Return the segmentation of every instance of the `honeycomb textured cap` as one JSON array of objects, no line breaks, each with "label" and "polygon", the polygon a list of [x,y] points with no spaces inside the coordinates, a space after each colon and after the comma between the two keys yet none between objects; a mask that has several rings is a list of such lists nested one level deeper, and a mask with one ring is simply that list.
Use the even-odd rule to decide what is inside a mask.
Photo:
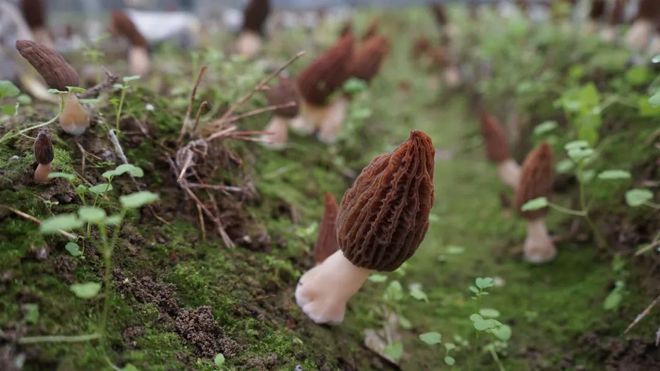
[{"label": "honeycomb textured cap", "polygon": [[429,215],[434,199],[433,176],[435,151],[429,136],[420,131],[412,131],[409,138],[391,153],[380,155],[375,158],[364,168],[351,187],[346,192],[342,200],[337,218],[337,237],[340,248],[347,259],[357,266],[368,269],[382,271],[393,271],[413,255],[423,239],[429,224]]},{"label": "honeycomb textured cap", "polygon": [[39,133],[35,141],[33,149],[35,157],[38,163],[43,165],[50,164],[54,158],[54,154],[51,139],[47,131],[39,131]]},{"label": "honeycomb textured cap", "polygon": [[112,23],[113,29],[120,35],[124,37],[129,41],[131,45],[146,48],[148,47],[148,43],[142,34],[138,29],[134,23],[128,16],[125,12],[119,10],[115,10],[111,12]]},{"label": "honeycomb textured cap", "polygon": [[296,85],[294,80],[284,77],[280,77],[278,84],[270,88],[266,93],[266,95],[269,105],[282,105],[293,102],[296,104],[293,106],[283,108],[279,108],[274,111],[275,115],[288,118],[292,118],[298,115],[299,109],[298,94]]},{"label": "honeycomb textured cap", "polygon": [[351,61],[354,42],[354,38],[351,32],[341,38],[329,49],[309,64],[298,76],[298,86],[301,96],[309,103],[321,106],[326,104],[328,97],[334,92],[341,87],[348,78],[348,67]]},{"label": "honeycomb textured cap", "polygon": [[244,10],[244,17],[242,29],[251,31],[256,33],[263,34],[264,30],[264,26],[266,22],[268,15],[270,11],[270,5],[269,0],[251,0],[248,4]]},{"label": "honeycomb textured cap", "polygon": [[314,257],[316,264],[320,264],[328,257],[339,249],[336,234],[336,221],[338,210],[338,205],[334,196],[327,191],[324,196],[324,201],[325,207],[319,229],[319,233],[314,248]]},{"label": "honeycomb textured cap", "polygon": [[504,129],[496,118],[486,112],[481,112],[480,118],[481,124],[480,128],[484,143],[487,156],[489,160],[495,163],[499,163],[511,158],[507,137]]},{"label": "honeycomb textured cap", "polygon": [[16,48],[23,58],[25,58],[37,71],[44,79],[49,87],[62,91],[66,91],[68,86],[79,86],[79,75],[67,61],[58,53],[52,49],[29,40],[16,40]]},{"label": "honeycomb textured cap", "polygon": [[389,50],[389,40],[383,36],[375,35],[370,37],[354,50],[349,69],[349,75],[368,82],[374,78],[378,72]]},{"label": "honeycomb textured cap", "polygon": [[548,208],[524,212],[520,211],[521,207],[527,202],[536,198],[543,197],[548,197],[551,191],[554,177],[553,162],[553,154],[551,148],[545,141],[535,149],[529,153],[523,164],[521,173],[520,184],[516,194],[515,205],[525,219],[532,220],[542,217],[546,214]]}]

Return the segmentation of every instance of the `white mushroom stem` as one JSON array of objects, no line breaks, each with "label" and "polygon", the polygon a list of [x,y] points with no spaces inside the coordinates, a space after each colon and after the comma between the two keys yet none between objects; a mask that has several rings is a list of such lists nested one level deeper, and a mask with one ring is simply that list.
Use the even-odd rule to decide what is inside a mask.
[{"label": "white mushroom stem", "polygon": [[341,130],[346,117],[349,101],[345,96],[340,96],[331,103],[325,115],[320,123],[319,131],[317,136],[319,140],[325,143],[334,143]]},{"label": "white mushroom stem", "polygon": [[131,46],[128,56],[130,73],[133,75],[145,76],[149,71],[150,67],[150,60],[149,56],[148,51],[145,47],[137,46]]},{"label": "white mushroom stem", "polygon": [[238,37],[236,44],[236,50],[238,54],[247,58],[253,58],[258,54],[261,49],[262,42],[261,37],[259,34],[252,31],[242,31]]},{"label": "white mushroom stem", "polygon": [[55,48],[54,45],[53,41],[47,29],[43,27],[39,27],[32,30],[32,32],[34,37],[34,41],[38,43],[53,49]]},{"label": "white mushroom stem", "polygon": [[38,164],[38,165],[34,173],[34,179],[35,183],[44,184],[42,183],[47,183],[49,180],[48,176],[51,172],[52,171],[52,167],[50,163],[46,164]]},{"label": "white mushroom stem", "polygon": [[291,128],[298,133],[304,135],[308,135],[314,132],[321,124],[326,116],[330,106],[318,106],[307,102],[303,99],[300,103],[300,113],[291,123]]},{"label": "white mushroom stem", "polygon": [[63,102],[63,109],[60,115],[59,122],[62,129],[67,133],[76,136],[83,134],[89,126],[90,120],[89,115],[85,109],[80,103],[74,93],[67,93],[62,96]]},{"label": "white mushroom stem", "polygon": [[265,129],[265,133],[263,134],[261,138],[264,144],[268,147],[272,149],[280,149],[284,148],[287,142],[288,138],[288,133],[289,119],[278,115],[274,115]]},{"label": "white mushroom stem", "polygon": [[617,28],[613,26],[605,26],[600,32],[601,39],[606,42],[612,42],[616,40],[617,36]]},{"label": "white mushroom stem", "polygon": [[518,189],[521,173],[521,168],[516,161],[510,158],[501,162],[497,164],[497,173],[503,183],[511,187],[514,191]]},{"label": "white mushroom stem", "polygon": [[627,34],[626,39],[627,44],[632,47],[638,49],[643,49],[647,46],[650,37],[653,30],[653,24],[647,20],[636,20],[632,25]]},{"label": "white mushroom stem", "polygon": [[344,256],[342,251],[338,250],[321,263],[308,271],[301,277],[298,283],[295,294],[296,301],[306,315],[314,322],[320,324],[339,324],[343,321],[347,303],[352,296],[359,290],[370,274],[371,270],[355,266]]},{"label": "white mushroom stem", "polygon": [[551,261],[555,257],[557,252],[552,239],[549,234],[545,225],[544,217],[539,218],[527,221],[527,236],[524,243],[524,252],[525,260],[531,263],[539,264]]},{"label": "white mushroom stem", "polygon": [[457,65],[453,63],[445,69],[444,74],[444,80],[448,87],[455,88],[459,86],[462,82],[461,75],[460,71]]}]

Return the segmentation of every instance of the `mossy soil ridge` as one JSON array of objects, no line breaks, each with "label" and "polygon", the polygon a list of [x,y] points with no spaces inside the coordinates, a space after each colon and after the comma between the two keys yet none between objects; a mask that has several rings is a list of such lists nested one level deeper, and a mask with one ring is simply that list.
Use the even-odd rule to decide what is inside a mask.
[{"label": "mossy soil ridge", "polygon": [[[419,11],[394,15],[382,14],[383,32],[393,36],[393,50],[379,78],[354,101],[346,130],[336,145],[328,146],[294,134],[286,151],[272,152],[258,144],[226,140],[213,149],[200,170],[214,183],[240,188],[238,192],[215,193],[227,230],[237,247],[225,247],[208,220],[202,234],[195,205],[178,188],[167,159],[175,145],[185,110],[187,91],[178,91],[176,80],[190,82],[189,76],[175,76],[156,82],[142,81],[128,94],[121,138],[129,161],[145,170],[145,177],[137,180],[141,188],[160,193],[161,202],[152,209],[130,214],[115,250],[107,341],[19,344],[23,336],[95,333],[103,297],[83,301],[68,289],[73,282],[100,281],[102,266],[94,230],[84,245],[83,255],[75,257],[65,250],[66,238],[39,234],[37,224],[18,215],[15,209],[40,219],[77,209],[79,201],[73,187],[60,178],[47,185],[31,184],[31,171],[35,165],[29,137],[15,136],[0,142],[0,362],[0,369],[110,369],[110,363],[142,369],[215,369],[214,356],[222,353],[228,369],[393,369],[413,370],[446,368],[444,347],[424,344],[418,335],[435,330],[459,348],[452,353],[458,369],[497,369],[491,354],[483,349],[490,341],[475,333],[470,315],[484,307],[498,309],[499,320],[513,328],[510,340],[497,351],[506,370],[547,369],[649,369],[660,362],[659,350],[652,342],[660,316],[654,311],[626,336],[622,331],[653,299],[646,271],[637,271],[635,258],[615,257],[587,242],[561,242],[557,259],[548,265],[533,266],[521,261],[521,247],[526,225],[501,203],[499,194],[504,192],[491,165],[486,162],[477,136],[478,118],[461,92],[441,93],[434,78],[415,67],[407,56],[414,35],[405,30],[432,30],[431,17]],[[323,192],[331,192],[339,199],[356,174],[374,155],[389,150],[405,139],[412,128],[429,133],[436,147],[436,200],[427,237],[417,253],[401,270],[370,281],[350,303],[345,322],[339,327],[316,326],[297,307],[292,296],[298,277],[312,265],[311,250],[322,211]],[[106,132],[115,115],[111,102],[100,102],[95,126],[78,141],[57,131],[53,125],[56,170],[80,174],[92,184],[101,181],[101,173],[118,165]],[[237,96],[221,96],[223,89],[246,88],[253,79],[241,77],[243,85],[221,84],[231,78],[224,73],[252,73],[260,68],[207,53],[198,59],[210,63],[220,77],[218,90],[202,84],[201,97],[229,102]],[[393,312],[399,320],[386,353],[399,361],[397,366],[364,346],[366,329],[380,329]],[[17,117],[6,120],[0,134],[49,119],[49,109],[26,107]],[[477,277],[495,277],[496,287],[476,305],[468,289]],[[100,204],[111,212],[116,195],[135,191],[136,183],[123,178]],[[615,309],[605,309],[603,303],[621,279],[627,284],[622,301]],[[239,123],[243,129],[263,129],[267,118],[262,116]],[[550,228],[560,234],[565,223],[561,217],[551,217]],[[273,35],[274,50],[288,35]],[[226,103],[211,104],[211,113],[226,109]],[[364,27],[368,18],[359,14],[357,24]],[[162,58],[173,58],[172,50],[164,48]],[[250,106],[263,106],[263,98],[255,98]],[[280,62],[289,56],[271,55]]]}]

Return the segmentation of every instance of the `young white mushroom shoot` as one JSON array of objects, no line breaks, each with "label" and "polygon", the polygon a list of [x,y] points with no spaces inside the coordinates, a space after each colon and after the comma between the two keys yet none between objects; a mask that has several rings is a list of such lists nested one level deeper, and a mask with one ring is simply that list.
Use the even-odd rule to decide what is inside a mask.
[{"label": "young white mushroom shoot", "polygon": [[339,249],[302,276],[298,283],[295,294],[296,302],[311,320],[319,324],[340,324],[344,319],[347,302],[361,287],[372,271],[394,271],[412,256],[422,241],[429,225],[429,215],[434,199],[433,176],[435,151],[430,137],[420,131],[412,131],[409,138],[393,151],[376,157],[364,168],[351,187],[345,193],[340,205],[336,221],[336,235]]}]

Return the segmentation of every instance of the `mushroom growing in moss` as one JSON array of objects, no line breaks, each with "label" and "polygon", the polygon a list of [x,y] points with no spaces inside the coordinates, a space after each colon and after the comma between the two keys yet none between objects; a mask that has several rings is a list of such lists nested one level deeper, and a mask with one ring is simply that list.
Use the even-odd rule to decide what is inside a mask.
[{"label": "mushroom growing in moss", "polygon": [[256,56],[261,49],[262,43],[262,37],[264,33],[264,28],[270,9],[269,0],[250,0],[244,11],[244,18],[241,31],[236,42],[236,49],[239,54],[247,58],[252,58]]},{"label": "mushroom growing in moss", "polygon": [[538,210],[522,211],[522,206],[533,199],[549,196],[552,186],[554,176],[553,165],[553,154],[550,146],[545,142],[529,153],[523,164],[519,189],[516,194],[515,205],[527,222],[527,236],[524,243],[524,255],[526,260],[532,263],[544,263],[553,259],[556,254],[556,249],[545,225],[545,216],[547,212],[547,207]]},{"label": "mushroom growing in moss", "polygon": [[34,173],[34,182],[40,184],[47,183],[49,179],[48,176],[52,170],[51,164],[54,158],[54,154],[51,140],[47,130],[41,130],[38,134],[33,147],[34,155],[38,164]]},{"label": "mushroom growing in moss", "polygon": [[18,40],[16,43],[16,49],[37,71],[44,79],[49,87],[65,93],[61,95],[63,107],[59,119],[60,125],[64,131],[72,135],[82,135],[89,126],[90,120],[89,114],[81,104],[75,94],[69,91],[67,87],[75,87],[79,85],[79,77],[77,73],[66,61],[59,53],[47,47],[28,40]]},{"label": "mushroom growing in moss", "polygon": [[310,134],[319,129],[319,140],[326,142],[332,142],[336,139],[336,135],[332,135],[330,128],[336,125],[337,119],[346,108],[346,102],[342,99],[331,100],[331,95],[341,88],[348,77],[348,67],[352,56],[354,41],[353,33],[348,33],[342,37],[329,49],[316,59],[299,74],[297,79],[298,87],[301,97],[300,114],[292,123],[292,128],[304,134]]},{"label": "mushroom growing in moss", "polygon": [[336,221],[338,210],[337,202],[334,196],[327,191],[324,196],[324,211],[320,225],[317,239],[314,248],[314,260],[317,265],[322,263],[327,258],[339,249],[336,233]]},{"label": "mushroom growing in moss", "polygon": [[340,324],[343,320],[347,302],[360,288],[372,271],[394,271],[412,256],[422,241],[429,225],[429,215],[434,199],[433,176],[435,151],[430,138],[421,131],[412,131],[409,138],[392,152],[378,156],[365,167],[342,199],[336,220],[337,238],[339,249],[322,262],[305,273],[299,280],[295,294],[296,301],[306,315],[316,323]]},{"label": "mushroom growing in moss", "polygon": [[128,55],[129,69],[130,73],[134,75],[138,75],[142,76],[148,74],[150,67],[150,60],[147,41],[134,23],[125,12],[118,10],[114,10],[111,14],[113,31],[126,39],[130,43],[130,47]]},{"label": "mushroom growing in moss", "polygon": [[299,111],[298,102],[298,95],[295,81],[289,78],[283,77],[279,77],[279,83],[267,91],[266,95],[269,105],[276,106],[285,105],[293,103],[294,104],[286,107],[278,108],[273,112],[273,116],[270,121],[265,130],[267,133],[262,138],[263,142],[272,149],[280,149],[284,147],[287,142],[288,136],[288,128],[292,119],[296,117]]},{"label": "mushroom growing in moss", "polygon": [[520,167],[516,161],[511,157],[509,146],[505,131],[503,127],[495,117],[482,110],[480,117],[481,119],[481,131],[488,159],[496,164],[498,175],[503,183],[509,186],[514,190],[517,190],[520,180]]}]

